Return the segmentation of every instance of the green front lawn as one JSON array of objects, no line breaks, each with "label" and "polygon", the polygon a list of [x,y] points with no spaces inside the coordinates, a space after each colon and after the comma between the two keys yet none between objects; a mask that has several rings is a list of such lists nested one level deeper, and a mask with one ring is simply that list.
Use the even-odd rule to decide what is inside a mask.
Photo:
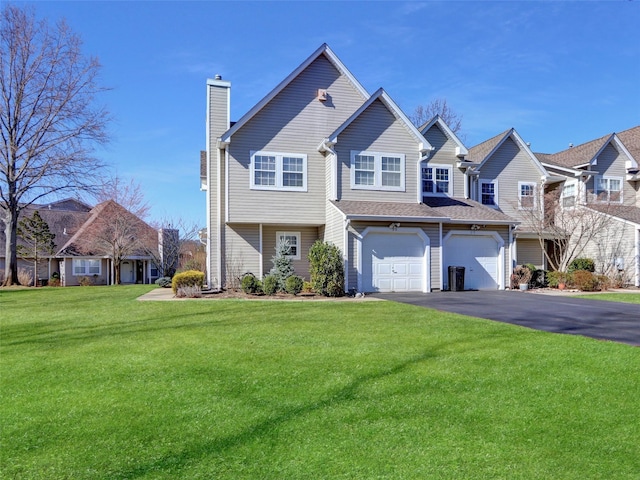
[{"label": "green front lawn", "polygon": [[150,287],[89,287],[0,291],[0,416],[1,422],[0,477],[10,479],[383,479],[637,479],[640,468],[640,348],[574,336],[552,334],[405,305],[376,301],[294,302],[225,300],[165,302],[139,302],[134,299]]},{"label": "green front lawn", "polygon": [[619,293],[606,292],[602,293],[582,295],[576,295],[577,297],[594,299],[597,300],[602,300],[625,303],[640,304],[640,293]]}]

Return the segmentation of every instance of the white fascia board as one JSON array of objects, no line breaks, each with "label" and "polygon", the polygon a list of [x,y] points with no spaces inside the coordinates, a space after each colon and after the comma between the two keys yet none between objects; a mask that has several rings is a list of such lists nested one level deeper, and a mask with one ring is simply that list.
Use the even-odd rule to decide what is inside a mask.
[{"label": "white fascia board", "polygon": [[[611,143],[615,136],[614,132],[603,144],[599,150],[596,153],[584,166],[591,165],[597,165],[597,160],[599,156],[609,143]],[[583,166],[584,165],[580,165],[576,167],[579,168]]]},{"label": "white fascia board", "polygon": [[618,151],[624,154],[629,159],[625,163],[625,167],[628,169],[638,169],[639,167],[638,162],[631,154],[623,143],[615,133],[613,139],[617,147]]},{"label": "white fascia board", "polygon": [[[443,222],[452,222],[452,219],[445,217],[440,217],[409,216],[387,215],[367,215],[349,214],[345,214],[346,218],[353,221],[387,221],[410,222],[436,223]],[[481,223],[479,222],[471,222],[474,223]]]},{"label": "white fascia board", "polygon": [[511,133],[515,130],[512,128],[506,132],[502,138],[487,155],[485,155],[484,159],[480,162],[476,170],[479,172],[483,166],[488,160],[490,158],[491,158],[507,139],[511,136]]},{"label": "white fascia board", "polygon": [[421,127],[419,131],[423,136],[433,125],[437,124],[440,129],[450,138],[456,143],[456,157],[464,157],[468,155],[468,151],[466,147],[456,134],[455,134],[441,117],[437,113],[430,121]]},{"label": "white fascia board", "polygon": [[332,51],[326,43],[322,45],[301,64],[243,116],[226,132],[222,136],[222,141],[229,141],[232,135],[252,118],[266,105],[296,78],[302,72],[322,54],[349,80],[364,99],[366,99],[370,96],[366,90],[348,70]]},{"label": "white fascia board", "polygon": [[546,176],[547,172],[542,164],[531,150],[529,146],[524,141],[520,136],[515,129],[512,129],[511,135],[515,138],[517,142],[520,146],[530,158],[531,160],[542,176]]},{"label": "white fascia board", "polygon": [[373,102],[379,99],[396,119],[402,122],[411,135],[416,139],[420,153],[433,151],[434,149],[424,137],[410,121],[398,106],[381,87],[363,103],[353,114],[328,137],[328,143],[335,145],[338,141],[338,136],[357,118],[368,109]]}]

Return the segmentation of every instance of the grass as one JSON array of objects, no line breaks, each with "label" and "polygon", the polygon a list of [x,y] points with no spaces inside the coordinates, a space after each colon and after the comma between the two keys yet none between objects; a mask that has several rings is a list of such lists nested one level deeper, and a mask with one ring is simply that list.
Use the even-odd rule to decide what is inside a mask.
[{"label": "grass", "polygon": [[582,295],[575,295],[578,297],[617,302],[637,304],[640,304],[640,293],[617,293],[606,292],[602,293]]},{"label": "grass", "polygon": [[640,348],[573,336],[552,334],[389,302],[271,302],[231,300],[171,302],[138,302],[134,299],[150,287],[129,286],[0,291],[0,417],[1,421],[0,477],[22,479],[272,479],[453,479],[520,479],[543,478],[584,479],[636,479],[640,468]]}]

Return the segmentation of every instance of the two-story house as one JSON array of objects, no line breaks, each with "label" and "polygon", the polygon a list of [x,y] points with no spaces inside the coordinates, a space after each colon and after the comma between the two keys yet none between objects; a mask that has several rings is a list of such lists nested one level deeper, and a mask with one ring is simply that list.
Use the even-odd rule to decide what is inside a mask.
[{"label": "two-story house", "polygon": [[437,117],[418,130],[382,88],[370,95],[326,44],[320,47],[236,123],[230,123],[230,82],[217,77],[207,81],[207,127],[206,154],[203,159],[202,188],[206,190],[208,277],[209,286],[224,286],[247,271],[263,277],[270,270],[277,243],[287,239],[296,273],[308,279],[309,265],[305,255],[317,239],[333,242],[342,249],[345,266],[345,291],[429,291],[449,288],[448,267],[465,266],[465,287],[473,289],[506,289],[513,262],[513,233],[518,221],[501,211],[471,198],[466,148],[441,119]]},{"label": "two-story house", "polygon": [[640,286],[640,125],[622,132],[609,134],[599,138],[554,154],[536,154],[547,171],[554,175],[560,176],[564,179],[559,186],[562,205],[567,208],[580,208],[595,212],[607,219],[602,225],[598,235],[586,242],[582,255],[594,259],[598,271],[621,276],[623,280],[636,286]]}]

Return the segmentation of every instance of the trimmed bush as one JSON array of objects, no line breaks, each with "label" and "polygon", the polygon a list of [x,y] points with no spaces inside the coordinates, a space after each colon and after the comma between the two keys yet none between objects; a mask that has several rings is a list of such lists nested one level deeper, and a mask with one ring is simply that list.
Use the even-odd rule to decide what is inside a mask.
[{"label": "trimmed bush", "polygon": [[197,286],[201,289],[204,284],[204,273],[199,271],[193,270],[187,270],[189,271],[182,272],[175,275],[172,280],[172,289],[175,295],[177,294],[179,287],[193,287]]},{"label": "trimmed bush", "polygon": [[566,272],[554,271],[547,271],[547,280],[548,286],[554,288],[558,288],[560,283],[569,284],[571,283],[572,275]]},{"label": "trimmed bush", "polygon": [[242,277],[241,286],[242,291],[247,294],[256,294],[262,292],[262,285],[260,281],[252,274],[248,273]]},{"label": "trimmed bush", "polygon": [[331,243],[318,240],[311,246],[308,256],[310,264],[310,270],[311,282],[316,293],[326,296],[335,297],[344,295],[344,269],[342,253],[338,247]]},{"label": "trimmed bush", "polygon": [[263,278],[262,283],[262,288],[263,292],[267,295],[274,295],[278,288],[278,281],[275,275],[268,275]]},{"label": "trimmed bush", "polygon": [[296,295],[302,291],[304,283],[302,277],[295,275],[291,275],[293,276],[288,277],[285,283],[285,289],[287,293],[291,294]]},{"label": "trimmed bush", "polygon": [[159,286],[159,287],[168,288],[172,286],[172,279],[169,277],[159,277],[155,282],[155,284]]},{"label": "trimmed bush", "polygon": [[578,270],[573,272],[573,283],[575,287],[583,291],[596,291],[599,287],[599,282],[596,276],[591,272],[587,270]]},{"label": "trimmed bush", "polygon": [[593,260],[589,258],[576,258],[569,264],[568,269],[568,273],[572,273],[578,271],[588,271],[593,273],[595,270],[595,264]]}]

